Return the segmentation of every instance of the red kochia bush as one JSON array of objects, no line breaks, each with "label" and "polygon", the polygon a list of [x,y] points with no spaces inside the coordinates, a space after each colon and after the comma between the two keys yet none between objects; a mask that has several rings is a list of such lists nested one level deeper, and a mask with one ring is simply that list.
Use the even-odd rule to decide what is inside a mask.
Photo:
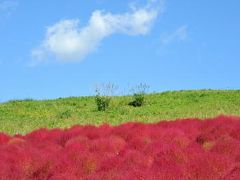
[{"label": "red kochia bush", "polygon": [[11,136],[0,133],[0,179],[6,180],[25,179],[50,179],[54,180],[61,179],[79,179],[94,180],[109,179],[123,180],[148,179],[153,180],[162,179],[166,180],[183,179],[230,179],[234,180],[240,178],[240,117],[234,117],[220,116],[213,119],[200,120],[196,119],[189,119],[166,122],[160,122],[155,124],[129,123],[114,127],[105,124],[99,127],[91,126],[74,126],[69,129],[54,129],[50,130],[46,129],[40,129],[28,134],[24,136],[20,135]]}]

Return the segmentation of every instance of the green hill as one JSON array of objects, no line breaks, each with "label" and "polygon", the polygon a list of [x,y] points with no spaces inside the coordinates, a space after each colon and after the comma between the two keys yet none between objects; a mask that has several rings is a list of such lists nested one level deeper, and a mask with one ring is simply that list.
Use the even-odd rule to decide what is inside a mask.
[{"label": "green hill", "polygon": [[221,114],[232,115],[240,115],[240,90],[200,90],[196,91],[180,91],[157,93],[146,95],[146,104],[142,107],[132,107],[127,104],[133,99],[129,96],[113,97],[110,107],[106,112],[97,112],[94,97],[78,97],[62,98],[54,100],[44,100],[40,101],[32,100],[16,100],[0,104],[0,131],[11,134],[19,133],[23,134],[42,127],[52,128],[59,127],[69,127],[76,124],[82,124],[80,125],[90,124],[99,125],[103,123],[108,123],[115,125],[130,121],[138,121],[148,123],[157,122],[161,120],[172,120],[178,118],[190,118],[195,117],[200,118],[213,117]]}]

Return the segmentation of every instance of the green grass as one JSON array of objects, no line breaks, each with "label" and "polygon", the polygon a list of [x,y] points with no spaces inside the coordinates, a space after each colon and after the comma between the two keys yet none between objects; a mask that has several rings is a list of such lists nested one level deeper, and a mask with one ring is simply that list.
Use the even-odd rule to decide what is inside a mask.
[{"label": "green grass", "polygon": [[11,101],[0,104],[0,131],[5,133],[14,134],[18,133],[23,134],[42,127],[51,128],[59,127],[63,128],[78,124],[84,125],[89,124],[99,125],[103,123],[108,123],[115,125],[130,121],[138,121],[148,123],[157,122],[163,120],[173,120],[179,118],[202,118],[213,117],[221,114],[232,115],[240,115],[240,90],[201,90],[197,91],[181,91],[150,94],[146,96],[146,104],[142,107],[132,107],[127,104],[132,100],[132,96],[113,97],[109,109],[104,112],[97,112],[94,97],[74,97],[52,100],[35,101],[30,99],[26,100],[21,100]]}]

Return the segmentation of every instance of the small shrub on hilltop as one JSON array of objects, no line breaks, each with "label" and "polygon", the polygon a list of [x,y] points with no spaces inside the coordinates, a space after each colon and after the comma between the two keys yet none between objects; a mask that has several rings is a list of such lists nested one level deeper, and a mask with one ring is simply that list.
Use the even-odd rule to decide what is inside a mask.
[{"label": "small shrub on hilltop", "polygon": [[103,96],[100,96],[98,93],[95,97],[95,101],[97,106],[97,110],[100,111],[105,111],[109,106],[111,99],[111,97],[105,96],[107,97]]},{"label": "small shrub on hilltop", "polygon": [[117,86],[111,83],[107,83],[109,84],[103,84],[96,86],[95,91],[95,101],[97,108],[98,111],[105,111],[109,106],[110,102],[112,98],[113,93],[116,91],[117,87]]},{"label": "small shrub on hilltop", "polygon": [[145,102],[145,96],[146,92],[149,87],[148,85],[141,83],[140,84],[136,86],[136,87],[132,89],[133,93],[133,99],[134,99],[133,101],[129,103],[129,105],[134,107],[138,107],[142,106]]}]

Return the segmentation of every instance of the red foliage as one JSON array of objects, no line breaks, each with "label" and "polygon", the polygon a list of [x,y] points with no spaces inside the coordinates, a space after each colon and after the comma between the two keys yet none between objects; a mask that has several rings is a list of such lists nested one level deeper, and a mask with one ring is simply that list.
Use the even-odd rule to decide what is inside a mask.
[{"label": "red foliage", "polygon": [[118,126],[113,127],[105,124],[99,127],[91,126],[73,126],[72,128],[63,130],[59,129],[51,129],[53,130],[41,129],[37,130],[24,136],[20,135],[10,136],[0,133],[0,179],[50,179],[54,180],[61,179],[84,179],[89,180],[114,179],[118,180],[129,179],[151,179],[149,180],[162,179],[170,180],[179,179],[239,179],[240,175],[240,117],[231,117],[221,116],[216,118],[203,120],[193,119],[180,120],[169,122],[160,122],[156,124],[128,123]]}]

